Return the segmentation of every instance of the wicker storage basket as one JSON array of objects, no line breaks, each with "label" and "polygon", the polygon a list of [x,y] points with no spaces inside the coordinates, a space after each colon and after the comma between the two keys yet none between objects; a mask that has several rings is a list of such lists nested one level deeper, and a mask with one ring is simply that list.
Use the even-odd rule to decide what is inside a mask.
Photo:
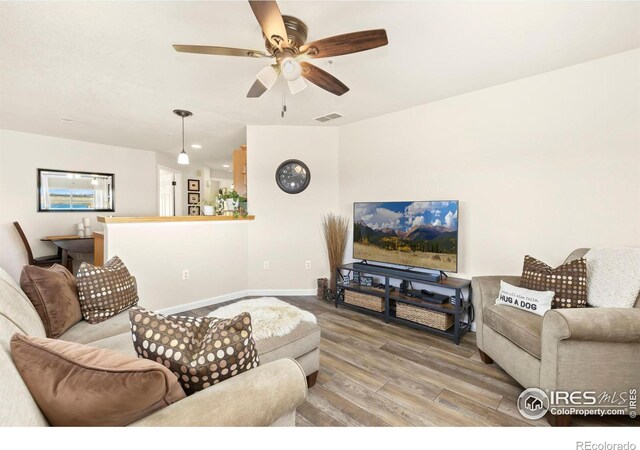
[{"label": "wicker storage basket", "polygon": [[426,309],[400,302],[397,302],[396,309],[396,317],[414,322],[444,331],[448,330],[452,326],[454,325],[454,315]]},{"label": "wicker storage basket", "polygon": [[385,302],[384,298],[379,297],[345,289],[344,294],[344,301],[345,303],[357,306],[374,311],[379,312],[383,312],[385,308]]}]

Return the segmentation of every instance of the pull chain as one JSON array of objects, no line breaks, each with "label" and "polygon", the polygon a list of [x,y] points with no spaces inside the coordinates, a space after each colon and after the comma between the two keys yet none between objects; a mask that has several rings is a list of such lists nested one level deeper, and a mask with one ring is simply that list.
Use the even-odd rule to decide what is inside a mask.
[{"label": "pull chain", "polygon": [[286,86],[283,82],[282,87],[282,103],[281,118],[284,118],[286,111],[287,113],[286,98]]}]

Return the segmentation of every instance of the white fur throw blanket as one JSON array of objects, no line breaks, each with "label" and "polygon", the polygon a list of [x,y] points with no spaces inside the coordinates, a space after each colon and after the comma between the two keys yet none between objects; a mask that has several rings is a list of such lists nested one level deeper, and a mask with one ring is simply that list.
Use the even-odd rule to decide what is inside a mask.
[{"label": "white fur throw blanket", "polygon": [[296,328],[301,321],[316,323],[316,318],[312,313],[305,311],[273,297],[265,297],[256,299],[242,300],[215,310],[208,314],[208,317],[225,318],[231,318],[243,312],[249,312],[251,316],[253,337],[257,340],[286,335]]},{"label": "white fur throw blanket", "polygon": [[589,305],[596,307],[623,307],[632,308],[640,291],[640,248],[596,248],[588,251],[585,257],[587,261],[587,301]]}]

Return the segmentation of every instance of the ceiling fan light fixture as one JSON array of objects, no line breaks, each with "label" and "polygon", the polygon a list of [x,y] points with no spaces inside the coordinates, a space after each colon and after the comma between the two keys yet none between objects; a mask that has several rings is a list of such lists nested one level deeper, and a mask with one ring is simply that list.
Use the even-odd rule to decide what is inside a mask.
[{"label": "ceiling fan light fixture", "polygon": [[301,77],[302,69],[300,63],[293,58],[287,57],[282,60],[280,64],[282,74],[284,78],[288,81],[293,81]]},{"label": "ceiling fan light fixture", "polygon": [[275,84],[278,78],[278,72],[273,66],[269,65],[264,68],[258,73],[256,77],[267,89],[271,89]]},{"label": "ceiling fan light fixture", "polygon": [[[371,50],[388,44],[388,38],[385,29],[372,29],[332,36],[307,43],[308,28],[302,20],[292,16],[282,15],[276,0],[249,0],[249,4],[257,21],[260,26],[265,43],[266,52],[248,49],[200,45],[174,45],[174,49],[179,52],[242,57],[256,57],[275,58],[277,63],[260,71],[247,93],[247,98],[258,98],[275,85],[281,73],[286,81],[294,81],[302,77],[307,81],[337,96],[341,96],[349,91],[348,87],[334,76],[306,61],[318,58],[328,58]],[[303,86],[299,83],[294,87],[300,90]]]},{"label": "ceiling fan light fixture", "polygon": [[291,94],[294,95],[302,91],[307,87],[307,83],[305,82],[304,78],[300,77],[297,79],[292,81],[288,81],[288,86]]}]

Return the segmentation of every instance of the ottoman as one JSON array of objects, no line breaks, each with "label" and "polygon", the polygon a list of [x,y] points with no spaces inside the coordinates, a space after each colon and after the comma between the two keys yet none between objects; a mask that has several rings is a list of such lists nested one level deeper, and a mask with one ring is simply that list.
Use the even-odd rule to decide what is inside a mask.
[{"label": "ottoman", "polygon": [[319,368],[319,359],[320,329],[317,324],[306,322],[300,322],[300,324],[291,332],[282,336],[272,337],[256,340],[256,346],[261,364],[288,357],[293,358],[300,364],[306,376],[308,387],[315,385]]},{"label": "ottoman", "polygon": [[[319,368],[319,348],[321,331],[313,315],[278,299],[272,298],[262,298],[241,301],[231,305],[217,309],[207,315],[215,317],[232,317],[241,312],[249,312],[252,317],[252,323],[254,330],[254,337],[261,364],[270,362],[283,358],[293,358],[300,364],[306,376],[308,388],[315,385]],[[301,320],[291,330],[279,335],[263,337],[264,333],[259,329],[269,326],[269,320],[281,320],[283,315],[289,318],[290,312],[297,312],[312,318],[314,322]],[[284,308],[281,315],[278,311],[279,307]]]}]

